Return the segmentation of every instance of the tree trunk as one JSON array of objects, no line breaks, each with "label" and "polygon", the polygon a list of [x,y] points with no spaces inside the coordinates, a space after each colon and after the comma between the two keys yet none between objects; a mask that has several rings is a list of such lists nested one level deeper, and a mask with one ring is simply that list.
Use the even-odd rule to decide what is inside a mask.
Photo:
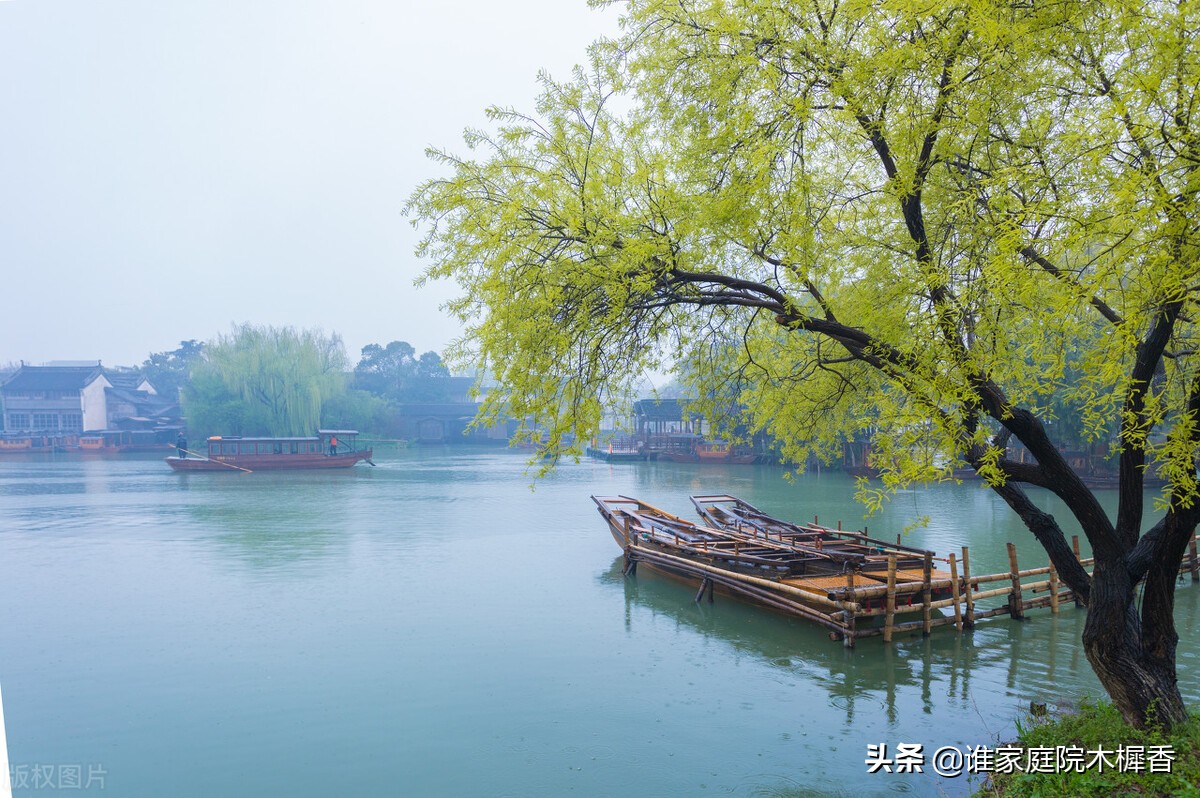
[{"label": "tree trunk", "polygon": [[[1113,702],[1127,723],[1137,728],[1158,724],[1167,729],[1188,719],[1177,681],[1173,644],[1168,652],[1146,648],[1136,604],[1137,592],[1123,563],[1103,563],[1098,560],[1095,567],[1083,638],[1084,649],[1090,663]],[[1175,638],[1173,619],[1166,619],[1170,627],[1168,637]]]}]

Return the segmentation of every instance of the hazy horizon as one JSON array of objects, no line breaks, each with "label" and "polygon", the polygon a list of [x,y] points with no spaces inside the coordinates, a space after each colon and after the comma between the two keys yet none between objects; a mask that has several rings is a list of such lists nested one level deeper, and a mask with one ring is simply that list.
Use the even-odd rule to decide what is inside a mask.
[{"label": "hazy horizon", "polygon": [[4,260],[6,307],[0,318],[0,363],[99,360],[106,365],[138,366],[153,352],[174,350],[182,340],[209,340],[242,323],[317,329],[340,335],[353,362],[364,345],[405,339],[419,351],[441,351],[459,330],[437,307],[453,294],[445,284],[417,290],[412,283],[424,267],[412,254],[418,235],[400,212],[416,184],[439,173],[423,151],[432,146],[465,153],[462,130],[485,125],[489,105],[533,109],[541,68],[561,79],[586,58],[588,43],[617,31],[615,10],[592,11],[583,0],[525,0],[504,4],[467,0],[426,5],[365,0],[237,3],[221,0],[168,4],[134,0],[0,1],[0,101],[7,110],[0,166],[0,247]]}]

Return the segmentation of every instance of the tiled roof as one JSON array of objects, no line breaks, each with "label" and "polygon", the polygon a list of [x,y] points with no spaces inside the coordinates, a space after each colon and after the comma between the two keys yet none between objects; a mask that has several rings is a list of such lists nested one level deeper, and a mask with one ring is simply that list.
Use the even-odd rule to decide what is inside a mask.
[{"label": "tiled roof", "polygon": [[99,366],[79,367],[58,367],[22,366],[0,389],[6,392],[47,391],[63,391],[80,390],[97,374],[103,371]]}]

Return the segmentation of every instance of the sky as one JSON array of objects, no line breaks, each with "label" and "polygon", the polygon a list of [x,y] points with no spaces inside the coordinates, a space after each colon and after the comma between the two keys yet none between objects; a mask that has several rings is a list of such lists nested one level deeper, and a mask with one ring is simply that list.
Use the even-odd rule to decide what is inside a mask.
[{"label": "sky", "polygon": [[241,323],[318,329],[341,335],[352,363],[364,345],[405,339],[419,351],[440,350],[458,334],[458,325],[438,308],[454,291],[444,284],[418,289],[412,284],[424,267],[413,252],[420,236],[401,211],[416,185],[442,172],[424,154],[430,145],[465,154],[464,128],[487,126],[484,110],[491,104],[533,110],[539,69],[565,79],[595,39],[618,33],[617,9],[595,10],[578,0],[0,0],[0,364],[99,359],[106,365],[138,365],[153,352],[174,350],[185,339],[209,340]]}]

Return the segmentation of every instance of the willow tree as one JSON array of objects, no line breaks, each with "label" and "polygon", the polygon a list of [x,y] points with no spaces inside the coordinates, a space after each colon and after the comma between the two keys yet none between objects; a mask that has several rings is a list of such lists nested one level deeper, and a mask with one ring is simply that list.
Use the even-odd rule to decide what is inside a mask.
[{"label": "willow tree", "polygon": [[221,335],[204,346],[202,363],[194,369],[191,383],[184,391],[184,408],[191,428],[219,434],[253,434],[279,436],[314,435],[320,424],[322,407],[327,401],[344,393],[348,362],[341,339],[336,334],[328,336],[319,331],[244,324],[235,327],[229,335]]},{"label": "willow tree", "polygon": [[[467,325],[456,354],[499,377],[482,411],[539,419],[553,448],[591,437],[606,397],[646,370],[686,358],[698,379],[736,386],[751,426],[775,435],[796,462],[871,424],[888,488],[944,475],[955,460],[971,464],[1044,546],[1062,578],[1089,606],[1083,641],[1090,663],[1126,720],[1171,725],[1187,717],[1176,680],[1173,596],[1181,559],[1200,519],[1196,474],[1200,432],[1200,358],[1197,354],[1197,191],[1200,187],[1196,41],[1200,4],[1192,2],[1005,2],[629,0],[619,40],[595,45],[590,66],[565,83],[547,79],[536,112],[493,109],[491,129],[468,132],[469,157],[434,151],[445,175],[419,186],[408,208],[424,228],[429,277],[454,279],[462,291],[450,306]],[[1119,429],[1119,509],[1111,517],[1051,441],[1055,407],[1069,406],[1091,433]],[[1077,563],[1060,522],[1030,499],[1030,485],[1055,493],[1087,536],[1096,557],[1091,576]],[[1168,483],[1150,508],[1143,488],[1151,465]],[[1008,454],[1018,442],[1035,458],[1021,463]]]}]

